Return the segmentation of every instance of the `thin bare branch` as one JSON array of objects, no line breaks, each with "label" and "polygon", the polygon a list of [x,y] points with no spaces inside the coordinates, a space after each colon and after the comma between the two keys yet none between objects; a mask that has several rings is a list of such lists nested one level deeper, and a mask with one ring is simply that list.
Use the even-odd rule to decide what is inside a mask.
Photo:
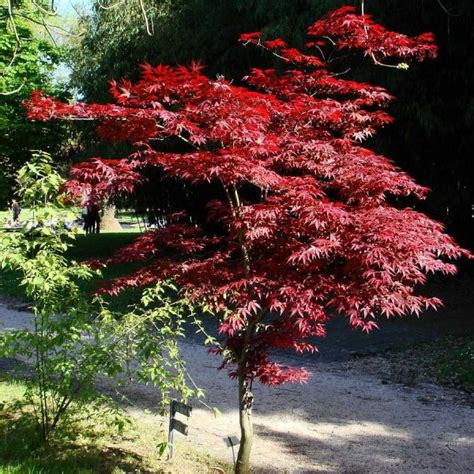
[{"label": "thin bare branch", "polygon": [[[58,25],[47,23],[46,23],[49,28],[56,29],[61,31],[65,34],[70,37],[76,37],[74,38],[80,37],[84,35],[84,33],[80,33],[76,34],[72,33],[66,29]],[[44,26],[43,22],[30,17],[30,16],[20,13],[16,13],[16,16],[19,16],[39,25]],[[44,21],[44,18],[41,19]]]},{"label": "thin bare branch", "polygon": [[[51,16],[56,16],[58,15],[57,11],[52,10],[48,10],[44,8],[33,0],[31,0],[32,3],[38,10],[46,15]],[[54,6],[53,4],[52,6]]]},{"label": "thin bare branch", "polygon": [[318,50],[321,55],[322,59],[325,61],[325,56],[324,52],[320,46],[316,45],[313,46],[313,47]]},{"label": "thin bare branch", "polygon": [[443,4],[441,0],[437,0],[437,2],[440,7],[447,15],[457,17],[462,16],[459,14],[455,14],[450,12],[447,7]]},{"label": "thin bare branch", "polygon": [[[190,369],[186,370],[186,375],[191,382],[195,389],[200,390],[201,390],[195,382],[193,378],[190,376],[189,370]],[[214,413],[216,412],[215,408],[214,408],[210,406],[200,399],[197,399],[198,403],[202,404],[204,407],[208,409]]]},{"label": "thin bare branch", "polygon": [[16,26],[15,19],[14,21],[13,6],[13,0],[8,0],[8,16],[11,23],[15,38],[18,45],[19,45],[20,41]]},{"label": "thin bare branch", "polygon": [[0,95],[3,96],[7,96],[12,95],[19,92],[24,86],[26,83],[26,81],[24,81],[18,88],[12,91],[6,92],[0,92]]},{"label": "thin bare branch", "polygon": [[327,39],[334,47],[336,44],[335,42],[331,37],[327,36],[321,36],[325,39]]},{"label": "thin bare branch", "polygon": [[16,58],[19,48],[18,44],[15,44],[15,46],[12,57],[8,64],[1,73],[1,75],[4,75],[10,68],[14,62]]},{"label": "thin bare branch", "polygon": [[107,5],[102,4],[100,0],[98,0],[98,3],[100,8],[105,10],[109,10],[117,7],[118,6],[119,6],[125,2],[125,0],[120,0],[115,3],[111,5]]},{"label": "thin bare branch", "polygon": [[[16,58],[20,45],[20,39],[17,30],[13,12],[13,0],[8,0],[8,20],[11,24],[13,32],[15,39],[15,46],[12,57],[9,62],[4,68],[1,74],[4,75],[14,62]],[[4,95],[6,94],[1,94]]]},{"label": "thin bare branch", "polygon": [[334,77],[341,76],[339,75],[344,75],[350,72],[351,70],[351,68],[349,67],[343,71],[336,73],[331,73],[331,76]]},{"label": "thin bare branch", "polygon": [[83,15],[82,12],[80,12],[76,5],[70,0],[69,3],[70,7],[73,9],[76,14],[78,18],[82,18]]},{"label": "thin bare branch", "polygon": [[[391,68],[398,69],[408,69],[408,64],[404,63],[396,64],[392,64],[384,63],[378,60],[373,52],[369,54],[375,65]],[[365,13],[365,0],[361,0],[361,13],[364,17]],[[368,29],[367,25],[364,24],[364,29],[367,39],[368,37]]]},{"label": "thin bare branch", "polygon": [[49,28],[49,27],[44,18],[44,17],[41,16],[41,20],[44,28],[48,34],[48,35],[55,46],[58,47],[58,45],[52,33]]},{"label": "thin bare branch", "polygon": [[150,28],[149,20],[146,11],[143,1],[144,0],[138,0],[139,5],[144,19],[147,33],[150,36],[154,35],[153,34]]}]

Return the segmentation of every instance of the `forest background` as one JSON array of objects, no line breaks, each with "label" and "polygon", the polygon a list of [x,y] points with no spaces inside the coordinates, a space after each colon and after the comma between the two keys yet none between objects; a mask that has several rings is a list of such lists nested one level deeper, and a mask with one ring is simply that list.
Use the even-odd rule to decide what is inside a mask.
[{"label": "forest background", "polygon": [[[0,40],[0,168],[0,205],[5,208],[15,192],[14,173],[28,158],[32,148],[49,151],[65,164],[86,159],[97,153],[113,156],[119,151],[111,147],[99,150],[88,123],[72,127],[62,123],[28,122],[22,104],[36,88],[63,99],[77,97],[87,101],[106,102],[110,99],[108,82],[110,78],[137,78],[140,63],[188,64],[193,60],[202,61],[207,75],[214,77],[219,74],[238,83],[251,67],[275,66],[269,57],[239,46],[237,39],[241,31],[261,31],[269,37],[283,37],[298,48],[304,45],[304,29],[316,18],[342,5],[360,5],[360,1],[321,0],[145,0],[60,1],[2,0],[0,7],[0,27],[4,32]],[[431,197],[418,208],[444,223],[461,244],[470,247],[474,237],[474,221],[472,217],[474,168],[472,164],[474,103],[470,88],[474,60],[468,49],[473,40],[473,3],[469,0],[398,0],[391,2],[371,0],[364,3],[366,11],[391,29],[411,35],[421,31],[433,31],[440,49],[438,59],[411,67],[408,78],[405,70],[367,67],[362,63],[352,65],[349,74],[356,79],[379,84],[390,90],[397,98],[389,110],[396,118],[395,125],[388,126],[374,140],[374,148],[392,159],[420,183],[432,189]],[[337,60],[333,67],[338,72]]]}]

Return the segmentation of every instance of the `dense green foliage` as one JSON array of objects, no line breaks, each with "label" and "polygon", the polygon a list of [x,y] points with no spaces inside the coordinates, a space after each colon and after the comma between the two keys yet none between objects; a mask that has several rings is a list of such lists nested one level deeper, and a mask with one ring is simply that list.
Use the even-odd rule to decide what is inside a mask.
[{"label": "dense green foliage", "polygon": [[15,190],[15,177],[18,170],[31,156],[31,149],[44,149],[56,155],[64,147],[66,138],[64,133],[67,127],[63,124],[47,124],[28,121],[22,103],[29,98],[32,90],[41,89],[55,95],[64,97],[63,87],[54,80],[53,73],[64,57],[64,50],[55,45],[38,23],[41,23],[40,11],[30,2],[22,0],[13,2],[12,16],[11,17],[5,1],[0,6],[0,178],[0,207],[4,206]]},{"label": "dense green foliage", "polygon": [[280,35],[300,45],[305,42],[304,29],[313,21],[329,10],[343,4],[343,0],[321,0],[316,2],[305,0],[215,0],[144,0],[149,25],[148,32],[144,17],[137,2],[126,2],[109,9],[104,9],[118,3],[113,0],[93,1],[93,14],[84,20],[82,26],[87,32],[81,40],[72,57],[73,80],[75,85],[82,90],[89,101],[99,101],[107,99],[108,79],[115,78],[137,76],[137,66],[144,62],[174,64],[186,64],[194,60],[202,61],[210,75],[221,74],[231,78],[240,79],[250,65],[255,66],[255,56],[261,55],[244,49],[236,42],[241,32],[261,30],[270,35]]},{"label": "dense green foliage", "polygon": [[123,426],[124,420],[119,410],[97,391],[97,383],[107,376],[111,382],[110,388],[119,394],[119,385],[133,379],[159,386],[163,407],[167,406],[170,396],[185,399],[195,393],[186,386],[184,367],[177,345],[177,338],[184,335],[184,316],[189,313],[187,300],[175,298],[170,284],[159,284],[144,291],[139,305],[120,313],[111,311],[102,299],[83,294],[77,282],[91,279],[94,273],[88,265],[69,258],[66,253],[75,234],[58,216],[57,206],[61,204],[58,194],[63,181],[52,165],[51,156],[44,153],[36,153],[33,160],[21,168],[18,175],[19,193],[22,200],[34,213],[34,219],[16,232],[0,233],[0,255],[1,269],[16,272],[31,304],[32,313],[30,324],[26,327],[0,333],[0,356],[23,360],[31,365],[32,377],[27,381],[23,401],[27,407],[32,407],[42,441],[48,441],[56,434],[58,425],[77,420],[72,415],[84,416],[84,410],[93,409],[95,414],[114,413],[119,427]]},{"label": "dense green foliage", "polygon": [[[474,40],[472,27],[474,4],[469,0],[453,0],[426,2],[372,0],[366,3],[366,10],[382,23],[395,30],[410,34],[433,30],[440,48],[439,59],[415,67],[408,72],[382,68],[371,68],[355,65],[348,74],[362,80],[385,85],[400,99],[392,108],[398,124],[387,128],[375,145],[413,175],[419,182],[432,188],[434,192],[422,210],[445,222],[461,241],[468,245],[474,233],[470,206],[474,202],[472,165],[469,156],[473,146],[472,130],[473,104],[469,85],[473,68],[473,59],[468,46]],[[222,74],[237,81],[248,71],[250,65],[264,65],[272,60],[257,52],[238,46],[238,34],[245,31],[262,31],[269,37],[279,36],[298,47],[305,43],[304,27],[326,12],[343,4],[360,5],[360,1],[327,0],[319,1],[297,0],[238,0],[234,1],[184,0],[165,1],[145,0],[146,21],[137,1],[121,3],[110,0],[104,2],[93,1],[92,14],[81,23],[86,33],[73,51],[71,58],[74,85],[82,91],[86,99],[92,101],[105,101],[109,99],[107,92],[109,78],[135,77],[139,63],[188,63],[193,59],[199,59],[205,64],[208,75]],[[341,72],[336,60],[333,65],[334,72]]]}]

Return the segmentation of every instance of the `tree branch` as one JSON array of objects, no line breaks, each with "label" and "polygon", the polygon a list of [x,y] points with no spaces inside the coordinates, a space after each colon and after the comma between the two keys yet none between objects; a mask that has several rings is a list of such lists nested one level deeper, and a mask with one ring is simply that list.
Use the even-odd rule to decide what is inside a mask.
[{"label": "tree branch", "polygon": [[107,5],[102,4],[100,0],[98,0],[98,3],[100,8],[105,10],[109,10],[121,5],[122,4],[126,1],[124,0],[120,0],[115,3],[111,5],[105,6]]},{"label": "tree branch", "polygon": [[437,2],[440,7],[447,15],[457,17],[462,16],[459,14],[455,14],[450,12],[447,8],[442,2],[441,0],[437,0]]},{"label": "tree branch", "polygon": [[25,85],[26,83],[26,81],[22,81],[24,82],[16,89],[8,92],[0,92],[0,95],[3,96],[7,96],[12,95],[19,92]]},{"label": "tree branch", "polygon": [[[36,8],[43,13],[49,16],[57,16],[57,11],[51,10],[47,10],[33,0],[31,0],[32,4],[35,5]],[[54,7],[54,3],[52,3],[52,7]]]},{"label": "tree branch", "polygon": [[[404,63],[400,63],[395,65],[393,64],[383,63],[378,60],[373,52],[372,51],[369,55],[373,61],[375,65],[391,68],[400,69],[408,69],[408,64]],[[361,0],[361,13],[364,17],[365,15],[365,0]],[[368,40],[368,27],[367,27],[364,22],[364,30],[367,38]]]},{"label": "tree branch", "polygon": [[[74,34],[62,27],[61,26],[52,24],[46,23],[49,28],[52,28],[60,30],[70,37],[74,37],[75,38],[83,36],[83,33]],[[30,16],[20,13],[16,13],[16,15],[26,19],[34,23],[39,25],[44,26],[44,18],[42,18],[43,21],[41,21],[35,19],[30,17]]]},{"label": "tree branch", "polygon": [[[8,64],[4,69],[1,74],[3,75],[12,65],[17,55],[20,45],[20,40],[16,26],[13,11],[13,0],[8,0],[8,9],[7,7],[8,14],[8,18],[7,25],[9,20],[10,21],[15,39],[15,46],[12,57]],[[11,95],[9,94],[1,94],[4,95]]]},{"label": "tree branch", "polygon": [[143,0],[138,0],[139,5],[145,22],[146,30],[148,35],[151,36],[153,35],[152,31],[150,30],[150,26],[148,16],[146,12]]}]

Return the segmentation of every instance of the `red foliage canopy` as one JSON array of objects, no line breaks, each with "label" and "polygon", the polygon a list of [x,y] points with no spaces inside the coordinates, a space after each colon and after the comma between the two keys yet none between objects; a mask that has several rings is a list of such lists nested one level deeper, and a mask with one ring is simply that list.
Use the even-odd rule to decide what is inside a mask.
[{"label": "red foliage canopy", "polygon": [[[142,236],[107,262],[144,261],[144,268],[118,280],[104,291],[114,294],[126,287],[148,285],[160,279],[173,278],[192,299],[205,302],[221,312],[220,331],[226,341],[219,351],[226,364],[236,365],[236,373],[269,384],[306,380],[307,371],[283,366],[269,359],[272,350],[279,348],[312,351],[316,349],[309,338],[324,336],[327,319],[334,313],[346,315],[352,327],[368,331],[376,326],[376,316],[399,316],[441,306],[438,299],[415,295],[414,286],[425,282],[427,272],[455,273],[455,267],[446,261],[468,254],[443,232],[443,226],[411,208],[394,207],[405,195],[423,199],[427,191],[385,158],[360,144],[393,119],[383,109],[393,97],[383,88],[346,79],[329,71],[330,51],[345,49],[359,50],[376,62],[422,60],[436,56],[436,47],[429,33],[414,38],[388,31],[349,7],[337,10],[310,27],[308,48],[314,48],[314,55],[291,48],[281,39],[263,41],[260,32],[241,35],[241,42],[255,44],[282,59],[284,71],[253,69],[240,87],[222,78],[210,80],[196,63],[190,67],[142,66],[141,79],[132,84],[128,81],[113,82],[111,88],[116,104],[64,104],[36,92],[27,104],[30,118],[37,120],[91,118],[100,122],[98,133],[104,140],[132,142],[138,149],[131,157],[115,160],[97,159],[73,167],[67,191],[79,198],[85,192],[100,198],[131,190],[142,179],[141,169],[151,166],[163,169],[167,176],[193,183],[220,182],[227,198],[208,202],[208,218],[222,226],[222,233],[213,237],[189,223],[179,222]],[[180,153],[160,152],[154,144],[174,136],[188,144],[189,151]],[[246,199],[241,189],[250,187],[261,190],[261,200]]]}]

